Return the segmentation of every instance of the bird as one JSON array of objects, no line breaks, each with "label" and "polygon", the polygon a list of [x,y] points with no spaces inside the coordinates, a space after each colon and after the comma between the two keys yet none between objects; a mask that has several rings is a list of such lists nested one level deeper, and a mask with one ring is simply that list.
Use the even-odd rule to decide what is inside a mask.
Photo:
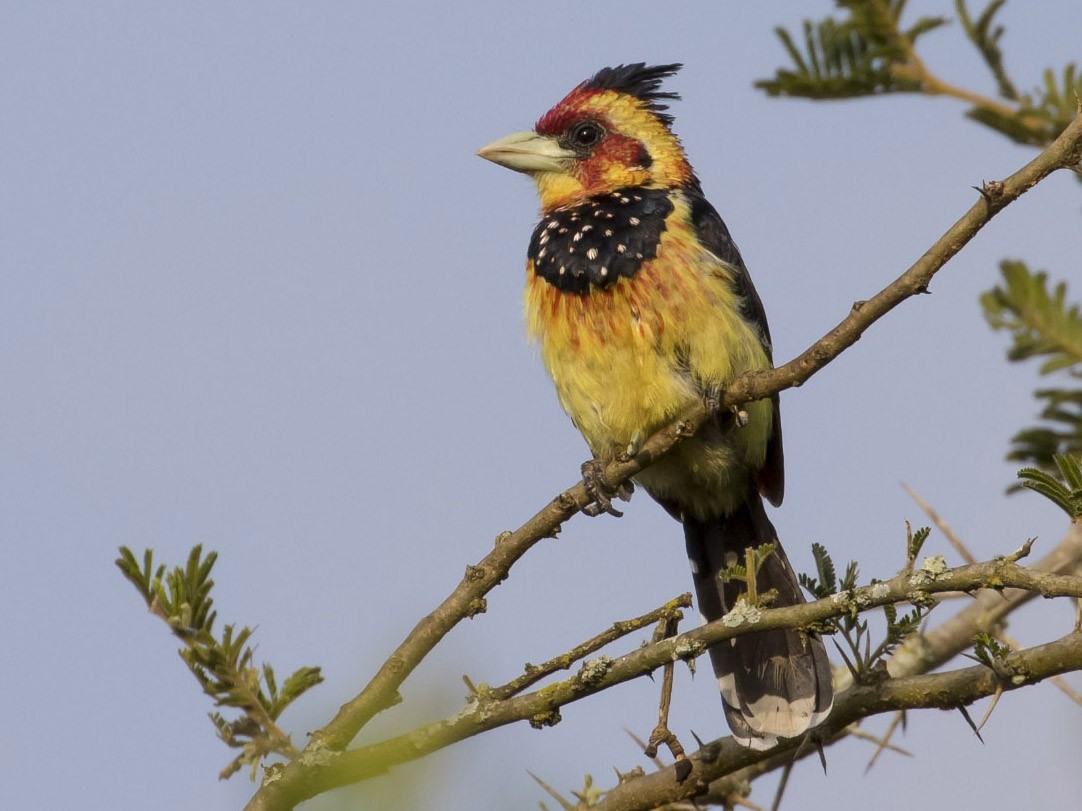
[{"label": "bird", "polygon": [[[605,483],[604,464],[637,452],[644,440],[696,402],[715,402],[726,384],[745,372],[772,368],[772,346],[764,307],[725,223],[706,197],[674,128],[668,103],[681,97],[662,85],[683,67],[680,63],[649,66],[642,62],[603,68],[577,86],[537,121],[534,129],[502,137],[479,150],[478,156],[531,177],[539,193],[541,214],[528,244],[524,304],[527,333],[537,344],[561,405],[585,439],[594,459],[582,467],[596,512],[614,512]],[[634,478],[682,526],[699,609],[705,623],[734,610],[746,588],[730,567],[745,564],[746,550],[774,545],[753,575],[758,594],[774,591],[772,606],[792,606],[806,601],[762,501],[779,506],[784,492],[783,453],[778,394],[731,410],[721,409],[699,430]],[[737,742],[760,751],[805,733],[825,719],[834,703],[830,666],[821,637],[804,630],[768,630],[738,636],[708,649],[729,726]]]}]

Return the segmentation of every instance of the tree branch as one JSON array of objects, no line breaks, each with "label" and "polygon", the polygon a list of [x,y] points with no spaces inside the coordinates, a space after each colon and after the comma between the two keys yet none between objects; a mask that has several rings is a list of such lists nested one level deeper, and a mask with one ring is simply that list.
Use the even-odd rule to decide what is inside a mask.
[{"label": "tree branch", "polygon": [[1019,588],[1049,597],[1069,596],[1082,597],[1082,577],[1034,572],[1018,565],[1009,558],[1000,559],[941,572],[924,569],[901,573],[892,579],[802,605],[760,610],[758,619],[733,624],[733,615],[680,635],[647,645],[615,659],[603,657],[585,662],[575,675],[530,693],[496,701],[480,693],[472,696],[466,706],[452,717],[427,724],[401,736],[340,753],[325,752],[323,757],[309,766],[308,787],[323,791],[373,777],[394,766],[423,756],[451,744],[503,725],[525,720],[539,726],[557,721],[560,707],[646,674],[678,659],[695,659],[711,646],[746,633],[783,628],[805,628],[849,613],[907,601],[927,601],[933,594],[989,588]]},{"label": "tree branch", "polygon": [[[539,540],[556,535],[561,525],[590,501],[582,482],[560,494],[515,532],[501,533],[493,550],[477,566],[469,566],[462,581],[434,611],[420,621],[359,694],[343,705],[331,723],[315,733],[299,758],[269,771],[264,783],[246,807],[250,811],[292,808],[296,803],[330,787],[317,775],[328,758],[339,762],[349,755],[336,756],[374,715],[400,701],[399,686],[433,648],[461,620],[485,611],[484,595],[507,577],[512,566]],[[1057,169],[1077,166],[1082,160],[1082,115],[1078,115],[1057,139],[1028,164],[1003,181],[983,184],[980,198],[915,264],[871,299],[854,304],[851,312],[833,329],[794,360],[774,370],[745,374],[728,386],[722,398],[722,407],[764,398],[776,392],[799,385],[857,341],[866,329],[903,301],[926,290],[931,278],[987,224],[997,213]],[[709,415],[705,403],[693,407],[646,441],[636,456],[608,464],[605,479],[614,484],[625,482],[687,436],[693,435]]]},{"label": "tree branch", "polygon": [[[1016,676],[1003,680],[990,668],[980,665],[942,673],[892,678],[873,685],[855,686],[837,696],[831,714],[817,730],[825,742],[843,734],[849,725],[867,717],[889,711],[930,708],[955,709],[1002,690],[1009,691],[1067,672],[1082,669],[1082,633],[1072,632],[1059,640],[1009,654],[1005,663]],[[749,766],[759,774],[756,761],[762,755],[739,745],[731,737],[708,743],[692,755],[693,779],[677,785],[672,766],[618,785],[593,807],[601,811],[647,811],[704,793],[712,780]],[[784,765],[800,755],[801,740],[785,741],[770,753],[769,761],[774,767]]]}]

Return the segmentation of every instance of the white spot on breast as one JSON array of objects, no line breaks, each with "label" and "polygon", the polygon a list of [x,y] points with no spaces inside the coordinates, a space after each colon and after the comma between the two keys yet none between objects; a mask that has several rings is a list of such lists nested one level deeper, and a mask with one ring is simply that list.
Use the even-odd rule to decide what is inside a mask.
[{"label": "white spot on breast", "polygon": [[641,222],[639,218],[635,217],[630,217],[629,220],[629,224],[633,226],[638,226]]},{"label": "white spot on breast", "polygon": [[561,265],[558,271],[559,275],[564,275],[566,271],[566,267],[562,265]]},{"label": "white spot on breast", "polygon": [[581,233],[586,233],[593,229],[594,226],[591,224],[584,224],[581,229]]},{"label": "white spot on breast", "polygon": [[608,237],[612,237],[613,233],[612,229],[605,229],[604,234],[604,236]]},{"label": "white spot on breast", "polygon": [[541,248],[538,253],[538,258],[542,258],[545,256],[547,248]]},{"label": "white spot on breast", "polygon": [[608,272],[608,268],[604,266],[602,266],[599,272],[601,277],[603,277],[607,276]]},{"label": "white spot on breast", "polygon": [[622,253],[626,252],[626,245],[622,244],[618,244],[616,248],[617,253]]},{"label": "white spot on breast", "polygon": [[573,242],[577,242],[581,240],[582,236],[583,235],[581,231],[576,233],[573,237]]},{"label": "white spot on breast", "polygon": [[588,259],[593,260],[597,258],[598,254],[598,250],[595,248],[591,248],[587,251],[586,255]]},{"label": "white spot on breast", "polygon": [[553,230],[559,226],[559,222],[555,219],[549,221],[546,226],[546,230]]}]

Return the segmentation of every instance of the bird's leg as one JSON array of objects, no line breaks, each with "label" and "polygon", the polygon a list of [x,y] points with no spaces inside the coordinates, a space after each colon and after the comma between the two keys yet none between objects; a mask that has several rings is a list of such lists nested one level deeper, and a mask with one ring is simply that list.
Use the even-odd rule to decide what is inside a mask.
[{"label": "bird's leg", "polygon": [[[714,414],[718,414],[720,419],[722,386],[713,382],[707,386],[704,393],[704,401],[707,408]],[[748,414],[744,409],[737,405],[733,405],[728,407],[727,411],[732,415],[733,425],[738,428],[742,428],[746,426],[748,422]]]},{"label": "bird's leg", "polygon": [[709,411],[716,414],[720,410],[721,404],[721,398],[722,388],[720,384],[716,383],[711,383],[706,386],[703,396],[705,404]]},{"label": "bird's leg", "polygon": [[581,470],[584,485],[590,500],[582,509],[583,513],[592,517],[605,513],[621,518],[624,513],[614,507],[611,500],[614,496],[624,501],[629,501],[634,490],[633,484],[629,481],[615,487],[608,482],[604,475],[605,463],[595,458],[583,463]]},{"label": "bird's leg", "polygon": [[641,449],[645,438],[642,432],[636,432],[629,443],[620,456],[620,461],[627,461],[633,458]]},{"label": "bird's leg", "polygon": [[[668,725],[668,719],[671,702],[675,661],[664,664],[661,694],[658,711],[658,723],[651,734],[644,752],[647,757],[656,758],[659,746],[664,745],[669,749],[675,760],[676,780],[681,783],[688,778],[692,770],[692,765],[679,741]],[[663,619],[655,632],[653,641],[657,642],[676,635],[678,621],[674,618]]]}]

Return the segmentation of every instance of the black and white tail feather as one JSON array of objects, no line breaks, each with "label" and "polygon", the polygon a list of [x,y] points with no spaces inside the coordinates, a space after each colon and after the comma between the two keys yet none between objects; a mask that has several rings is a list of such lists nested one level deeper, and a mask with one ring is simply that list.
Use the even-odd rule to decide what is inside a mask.
[{"label": "black and white tail feather", "polygon": [[[796,630],[771,630],[741,635],[708,650],[723,699],[726,718],[737,742],[757,750],[772,748],[780,738],[795,738],[822,721],[831,710],[833,698],[831,670],[823,643],[819,636]],[[704,521],[685,515],[683,521],[687,549],[700,612],[706,622],[716,620],[732,609],[746,585],[738,579],[723,583],[718,573],[735,563],[744,564],[744,549],[768,543],[775,545],[773,553],[761,564],[755,579],[760,594],[772,589],[778,591],[772,607],[801,604],[806,601],[758,494],[753,491],[743,506],[733,514]]]}]

